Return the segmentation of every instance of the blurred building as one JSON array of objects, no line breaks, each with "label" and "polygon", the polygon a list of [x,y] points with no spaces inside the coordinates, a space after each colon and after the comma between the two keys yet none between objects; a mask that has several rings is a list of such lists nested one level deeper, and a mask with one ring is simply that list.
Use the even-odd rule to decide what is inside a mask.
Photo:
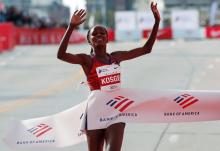
[{"label": "blurred building", "polygon": [[0,2],[2,2],[5,6],[6,7],[16,6],[16,8],[18,8],[20,10],[25,10],[26,11],[31,5],[31,0],[0,0]]},{"label": "blurred building", "polygon": [[[150,4],[151,0],[87,0],[87,10],[89,15],[88,17],[89,19],[88,24],[90,24],[90,26],[94,24],[103,24],[109,27],[115,28],[114,27],[114,13],[115,11],[128,10],[134,10],[143,11],[150,10]],[[166,26],[170,26],[170,14],[173,8],[174,9],[195,9],[199,10],[200,18],[200,25],[203,26],[207,25],[209,21],[210,17],[210,15],[215,15],[211,13],[211,6],[213,3],[213,1],[215,1],[220,4],[220,0],[195,0],[196,1],[188,0],[157,0],[158,4],[158,10],[159,8],[162,13],[163,11],[164,25]],[[217,20],[219,19],[220,21],[220,13],[219,9],[215,11],[214,10]],[[218,4],[218,8],[220,7]]]},{"label": "blurred building", "polygon": [[[165,25],[166,26],[170,26],[170,15],[172,10],[175,9],[196,9],[199,11],[200,17],[200,24],[201,26],[205,26],[209,24],[209,21],[212,15],[216,15],[216,24],[220,18],[220,9],[213,10],[216,14],[211,13],[213,8],[212,6],[214,2],[218,2],[215,4],[220,4],[220,0],[194,0],[196,1],[188,0],[157,0],[158,2],[158,7],[163,14]],[[135,7],[136,10],[143,10],[147,9],[148,6],[149,8],[150,0],[136,0]],[[218,5],[218,8],[220,8],[220,5]]]},{"label": "blurred building", "polygon": [[50,22],[52,22],[60,24],[67,24],[69,22],[70,16],[70,8],[63,5],[62,4],[62,0],[48,0],[46,1],[32,0],[32,4],[29,10],[30,13],[32,14],[36,14],[42,18],[47,19],[45,20],[50,20]]},{"label": "blurred building", "polygon": [[56,3],[62,5],[63,1],[61,0],[31,0],[32,5],[37,6],[35,5],[40,6],[45,6],[50,5],[55,2]]},{"label": "blurred building", "polygon": [[[220,4],[220,0],[194,0],[196,1],[188,0],[165,0],[165,7],[167,8],[164,13],[169,14],[172,9],[196,9],[199,11],[200,17],[200,25],[203,26],[210,25],[210,19],[214,17],[216,21],[215,23],[211,24],[211,25],[220,23],[220,10],[219,12]],[[216,3],[216,7],[213,7],[213,3],[215,5]],[[216,13],[211,13],[214,11]]]},{"label": "blurred building", "polygon": [[88,26],[92,26],[95,24],[102,24],[108,26],[106,27],[110,27],[114,28],[114,13],[115,11],[124,10],[133,10],[134,2],[136,1],[132,0],[86,0],[87,4],[86,5],[88,14],[89,14],[88,18],[90,18],[86,21],[88,21]]},{"label": "blurred building", "polygon": [[6,7],[16,6],[17,8],[21,10],[25,10],[29,8],[34,5],[34,6],[37,5],[45,6],[46,5],[50,5],[54,2],[59,3],[57,4],[62,4],[62,0],[0,0],[0,2],[3,2]]}]

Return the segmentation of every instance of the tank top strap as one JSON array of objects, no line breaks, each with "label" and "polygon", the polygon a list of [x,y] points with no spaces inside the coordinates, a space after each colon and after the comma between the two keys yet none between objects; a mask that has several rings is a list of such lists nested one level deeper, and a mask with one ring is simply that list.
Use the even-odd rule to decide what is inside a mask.
[{"label": "tank top strap", "polygon": [[95,56],[96,55],[91,55],[92,61],[92,66],[90,70],[89,75],[92,74],[94,74],[96,72],[96,68],[100,66],[104,65],[104,64],[97,60]]}]

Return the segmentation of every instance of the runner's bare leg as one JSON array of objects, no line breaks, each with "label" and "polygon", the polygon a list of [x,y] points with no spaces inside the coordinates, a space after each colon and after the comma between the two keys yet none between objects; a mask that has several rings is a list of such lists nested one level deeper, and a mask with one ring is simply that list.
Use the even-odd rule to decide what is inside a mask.
[{"label": "runner's bare leg", "polygon": [[88,147],[89,151],[103,151],[104,141],[105,131],[104,129],[100,129],[98,130],[87,130],[86,132]]},{"label": "runner's bare leg", "polygon": [[118,123],[114,124],[108,127],[105,131],[106,148],[106,151],[120,151],[121,149],[122,144],[123,140],[124,133],[125,123]]}]

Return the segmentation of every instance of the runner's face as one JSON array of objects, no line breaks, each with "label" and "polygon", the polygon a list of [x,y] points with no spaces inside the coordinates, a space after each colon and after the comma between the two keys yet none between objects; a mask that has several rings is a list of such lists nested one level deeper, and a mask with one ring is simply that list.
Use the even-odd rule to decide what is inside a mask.
[{"label": "runner's face", "polygon": [[108,41],[108,37],[107,32],[105,28],[101,26],[95,26],[95,27],[91,29],[90,36],[90,42],[93,47],[101,46],[105,46]]}]

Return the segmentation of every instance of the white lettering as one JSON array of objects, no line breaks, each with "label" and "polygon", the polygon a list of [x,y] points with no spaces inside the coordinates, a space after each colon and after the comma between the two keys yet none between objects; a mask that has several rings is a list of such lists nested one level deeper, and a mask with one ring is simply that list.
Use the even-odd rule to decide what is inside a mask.
[{"label": "white lettering", "polygon": [[112,83],[117,82],[121,81],[120,80],[120,75],[114,75],[116,76],[112,76],[106,77],[101,79],[101,84],[103,85]]}]

